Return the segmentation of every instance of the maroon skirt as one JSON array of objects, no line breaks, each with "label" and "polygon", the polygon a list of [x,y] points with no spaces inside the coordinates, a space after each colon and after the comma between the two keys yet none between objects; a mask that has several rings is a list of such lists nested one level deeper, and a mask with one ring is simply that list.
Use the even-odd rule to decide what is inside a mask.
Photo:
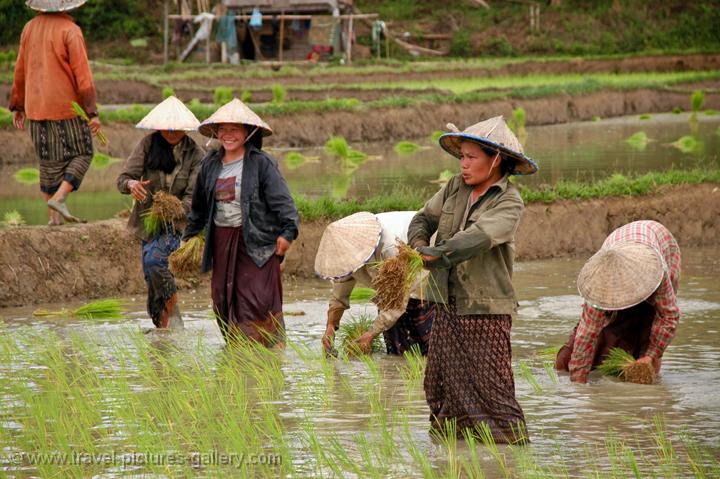
[{"label": "maroon skirt", "polygon": [[282,291],[280,265],[280,258],[275,255],[259,268],[247,254],[241,227],[216,227],[214,233],[213,272],[211,282],[211,295],[218,324],[226,341],[248,338],[269,347],[284,341],[285,328],[282,310]]},{"label": "maroon skirt", "polygon": [[454,422],[458,438],[468,433],[479,437],[478,429],[483,423],[487,424],[496,443],[526,443],[527,439],[524,414],[515,397],[515,390],[511,359],[511,315],[457,315],[454,303],[439,307],[433,324],[424,382],[426,399],[431,411],[430,421],[433,429],[444,431],[447,427],[447,422]]}]

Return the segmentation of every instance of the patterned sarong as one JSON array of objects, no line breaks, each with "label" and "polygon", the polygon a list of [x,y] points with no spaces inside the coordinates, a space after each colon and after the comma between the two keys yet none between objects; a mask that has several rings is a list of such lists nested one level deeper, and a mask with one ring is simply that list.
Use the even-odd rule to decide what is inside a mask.
[{"label": "patterned sarong", "polygon": [[29,121],[31,137],[37,155],[39,159],[40,181],[41,190],[45,193],[52,195],[57,191],[63,181],[68,181],[77,191],[90,165],[93,155],[93,148],[91,132],[87,123],[79,117],[66,120],[57,120]]}]

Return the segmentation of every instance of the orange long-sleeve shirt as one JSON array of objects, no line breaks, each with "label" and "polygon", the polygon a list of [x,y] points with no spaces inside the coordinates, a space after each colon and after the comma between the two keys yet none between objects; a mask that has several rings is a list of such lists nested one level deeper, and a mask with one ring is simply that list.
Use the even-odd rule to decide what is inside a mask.
[{"label": "orange long-sleeve shirt", "polygon": [[96,95],[84,40],[80,27],[74,23],[72,17],[64,13],[42,13],[27,23],[22,32],[11,95],[9,109],[13,111],[24,111],[29,120],[59,120],[68,119],[78,116],[72,111],[71,101],[77,101],[91,117],[97,114]]}]

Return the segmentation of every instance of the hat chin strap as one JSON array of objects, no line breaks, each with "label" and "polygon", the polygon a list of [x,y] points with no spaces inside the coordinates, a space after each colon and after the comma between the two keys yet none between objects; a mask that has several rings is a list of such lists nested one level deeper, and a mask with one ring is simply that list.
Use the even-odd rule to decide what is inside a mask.
[{"label": "hat chin strap", "polygon": [[495,156],[492,163],[488,173],[484,181],[487,181],[491,176],[497,160],[500,156],[499,150]]},{"label": "hat chin strap", "polygon": [[252,137],[259,129],[260,128],[256,126],[253,130],[246,138],[244,141],[244,144],[248,142]]}]

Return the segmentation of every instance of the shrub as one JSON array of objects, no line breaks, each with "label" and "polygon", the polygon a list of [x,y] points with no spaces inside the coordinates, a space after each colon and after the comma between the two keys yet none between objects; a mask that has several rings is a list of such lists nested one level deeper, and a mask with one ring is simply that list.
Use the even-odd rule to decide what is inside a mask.
[{"label": "shrub", "polygon": [[453,36],[450,48],[450,55],[458,57],[467,57],[471,55],[472,51],[471,39],[469,30],[461,29],[457,31]]},{"label": "shrub", "polygon": [[215,105],[223,105],[229,102],[233,99],[233,91],[231,87],[219,86],[215,88],[213,100]]}]

